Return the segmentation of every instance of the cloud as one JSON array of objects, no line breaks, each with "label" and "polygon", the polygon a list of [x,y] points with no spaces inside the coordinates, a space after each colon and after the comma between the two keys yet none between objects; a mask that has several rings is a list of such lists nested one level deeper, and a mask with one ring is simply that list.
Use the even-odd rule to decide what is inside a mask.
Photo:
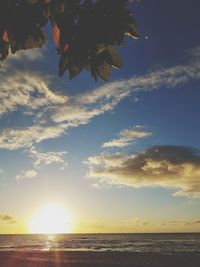
[{"label": "cloud", "polygon": [[[39,51],[39,49],[33,49],[33,51],[28,51],[20,52],[15,55],[11,55],[8,60],[4,61],[2,69],[0,71],[1,84],[0,85],[0,115],[10,112],[18,110],[22,108],[29,111],[32,110],[36,110],[42,107],[59,104],[61,104],[67,101],[67,96],[63,96],[54,90],[53,92],[49,87],[48,80],[44,73],[39,73],[34,67],[35,62],[39,63],[43,58],[43,52]],[[38,63],[37,66],[38,69]]]},{"label": "cloud", "polygon": [[22,50],[16,51],[18,52],[14,54],[10,53],[7,59],[3,62],[2,66],[4,69],[8,69],[7,68],[17,64],[18,65],[20,64],[21,67],[27,64],[32,63],[35,61],[39,61],[43,59],[44,59],[44,52],[46,51],[46,47],[42,47],[44,48],[34,48],[30,50]]},{"label": "cloud", "polygon": [[29,179],[37,177],[38,173],[36,170],[32,169],[30,170],[22,171],[21,174],[16,176],[16,180],[22,180]]},{"label": "cloud", "polygon": [[35,147],[31,147],[29,151],[30,157],[33,158],[34,162],[34,167],[37,168],[41,166],[42,165],[58,164],[60,164],[64,167],[67,166],[67,162],[64,159],[64,155],[68,154],[67,153],[66,151],[52,152],[52,151],[45,153],[41,153],[37,151]]},{"label": "cloud", "polygon": [[151,90],[157,89],[164,86],[167,87],[173,87],[187,82],[193,79],[200,79],[200,63],[194,59],[190,64],[177,66],[160,70],[138,77],[134,77],[130,79],[108,83],[92,91],[77,95],[68,97],[67,101],[62,104],[47,107],[43,113],[41,113],[41,118],[48,119],[52,122],[57,124],[64,123],[68,129],[89,123],[94,117],[101,115],[112,110],[125,98],[140,91]]},{"label": "cloud", "polygon": [[65,161],[64,156],[68,153],[65,151],[54,152],[52,151],[44,153],[39,152],[34,146],[30,146],[26,151],[33,160],[33,169],[27,170],[22,170],[20,174],[16,176],[16,180],[22,180],[34,178],[38,176],[38,171],[41,167],[43,165],[60,164],[62,169],[63,169],[67,166],[67,162]]},{"label": "cloud", "polygon": [[105,113],[114,109],[119,102],[132,94],[140,91],[151,90],[157,89],[161,87],[175,87],[191,80],[200,78],[200,63],[196,60],[191,63],[187,65],[183,65],[177,66],[170,68],[163,69],[138,77],[134,77],[130,79],[109,83],[94,90],[84,94],[78,95],[69,99],[68,105],[62,104],[58,108],[54,107],[49,109],[52,113],[51,117],[53,121],[58,122],[68,122],[71,127],[87,123],[94,117]]},{"label": "cloud", "polygon": [[177,219],[173,220],[170,220],[162,224],[165,225],[170,226],[168,225],[172,226],[185,225],[186,223],[187,225],[186,220],[181,219]]},{"label": "cloud", "polygon": [[3,222],[5,222],[9,224],[13,224],[16,223],[17,220],[16,219],[13,215],[8,214],[4,213],[5,214],[0,214],[0,220]]},{"label": "cloud", "polygon": [[178,226],[182,225],[189,226],[196,225],[200,225],[200,220],[198,219],[194,220],[178,219],[173,219],[175,220],[170,220],[162,223],[162,225],[169,226],[169,225],[172,226]]},{"label": "cloud", "polygon": [[151,221],[142,219],[142,218],[137,217],[133,219],[128,221],[127,223],[127,227],[137,227],[146,226],[152,224],[152,223]]},{"label": "cloud", "polygon": [[[56,123],[66,123],[69,128],[75,127],[86,124],[92,119],[97,116],[101,115],[105,113],[113,110],[120,101],[129,96],[131,92],[125,83],[127,82],[114,82],[103,86],[92,91],[89,91],[83,94],[80,94],[75,96],[69,97],[67,104],[65,103],[58,106],[50,107],[46,110],[50,116],[51,120]],[[45,112],[43,115],[46,116]]]},{"label": "cloud", "polygon": [[200,224],[200,220],[196,220],[191,223],[193,224]]},{"label": "cloud", "polygon": [[[84,93],[71,96],[67,96],[57,92],[53,85],[53,77],[42,75],[35,71],[29,72],[25,69],[9,69],[9,73],[2,70],[1,76],[0,95],[0,113],[2,116],[9,112],[16,111],[21,111],[23,116],[33,114],[34,118],[32,125],[25,126],[16,128],[4,128],[0,133],[0,148],[12,150],[33,145],[47,139],[56,138],[61,136],[71,128],[89,123],[92,119],[107,112],[111,111],[124,99],[131,95],[136,96],[139,91],[149,91],[165,87],[172,88],[190,81],[191,80],[200,78],[200,66],[199,59],[196,55],[199,48],[193,51],[193,57],[187,65],[181,65],[169,68],[165,68],[140,76],[124,80],[107,83],[93,90],[89,90]],[[117,144],[115,139],[115,145],[122,146],[127,144],[123,142]],[[34,61],[37,57],[33,57],[33,59],[28,59]]]},{"label": "cloud", "polygon": [[111,167],[115,167],[123,165],[124,159],[120,153],[117,153],[113,155],[105,155],[103,154],[99,156],[93,156],[89,157],[87,161],[84,163],[95,165],[103,165]]},{"label": "cloud", "polygon": [[47,84],[45,83],[43,78],[38,75],[33,74],[24,72],[16,72],[14,76],[9,75],[7,76],[1,75],[0,96],[0,115],[5,113],[14,111],[19,109],[20,107],[29,110],[35,110],[47,106],[59,104],[66,103],[67,97],[57,94],[49,89]]},{"label": "cloud", "polygon": [[200,225],[200,219],[196,220],[195,220],[187,222],[187,225]]},{"label": "cloud", "polygon": [[200,197],[200,151],[190,147],[166,145],[167,146],[154,146],[142,152],[127,154],[102,155],[98,156],[89,157],[87,163],[90,167],[89,177],[103,178],[110,184],[120,184],[135,187],[153,186],[170,187],[176,189],[175,195],[184,196]]},{"label": "cloud", "polygon": [[47,126],[43,126],[37,125],[29,127],[19,128],[12,128],[6,129],[0,132],[0,148],[2,149],[15,150],[20,148],[29,147],[34,143],[39,143],[44,140],[49,139],[55,138],[61,136],[65,131],[68,125],[64,124],[58,124],[60,125]]},{"label": "cloud", "polygon": [[126,129],[120,132],[119,134],[119,138],[111,140],[112,141],[106,142],[102,145],[102,148],[116,147],[120,148],[129,146],[130,145],[138,139],[139,139],[151,136],[152,134],[152,132],[148,131],[143,130],[145,129],[141,129],[144,127],[137,127],[139,128]]}]

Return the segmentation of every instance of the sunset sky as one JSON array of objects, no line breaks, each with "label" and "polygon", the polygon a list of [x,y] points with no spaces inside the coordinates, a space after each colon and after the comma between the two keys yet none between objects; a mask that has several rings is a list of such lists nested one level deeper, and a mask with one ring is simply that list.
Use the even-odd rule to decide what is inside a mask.
[{"label": "sunset sky", "polygon": [[123,59],[123,69],[113,70],[110,81],[106,83],[102,81],[94,82],[86,71],[72,81],[66,76],[59,78],[57,72],[57,57],[54,44],[50,40],[43,49],[37,49],[27,52],[20,52],[4,61],[0,72],[0,233],[29,233],[29,226],[31,219],[40,208],[53,202],[64,207],[69,214],[73,225],[73,232],[183,232],[200,231],[200,85],[200,39],[199,32],[200,18],[199,14],[200,6],[199,0],[177,0],[171,1],[143,0],[129,6],[134,12],[140,34],[140,40],[126,39],[126,47],[120,49]]}]

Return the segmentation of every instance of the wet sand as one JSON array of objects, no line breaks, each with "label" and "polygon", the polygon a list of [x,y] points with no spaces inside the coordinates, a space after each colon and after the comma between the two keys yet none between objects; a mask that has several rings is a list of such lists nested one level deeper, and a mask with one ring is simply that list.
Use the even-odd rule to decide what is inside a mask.
[{"label": "wet sand", "polygon": [[171,254],[147,253],[118,252],[77,252],[73,251],[69,252],[26,252],[2,251],[0,254],[0,267],[115,267],[181,267],[200,267],[200,254],[191,253]]}]

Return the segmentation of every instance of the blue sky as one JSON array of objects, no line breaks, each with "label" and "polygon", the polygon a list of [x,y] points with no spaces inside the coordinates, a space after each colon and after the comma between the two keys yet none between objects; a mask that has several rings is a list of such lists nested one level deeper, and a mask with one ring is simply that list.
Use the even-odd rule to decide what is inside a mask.
[{"label": "blue sky", "polygon": [[[0,224],[0,232],[26,232],[27,223],[35,210],[42,205],[49,202],[62,202],[73,215],[77,231],[105,232],[188,231],[199,231],[200,198],[200,169],[199,140],[200,130],[199,117],[200,41],[198,27],[200,21],[198,12],[200,5],[198,0],[186,1],[175,0],[172,4],[167,1],[144,0],[129,6],[134,12],[141,38],[137,41],[126,38],[126,48],[120,49],[123,59],[123,69],[113,70],[110,81],[106,83],[102,81],[94,82],[86,71],[70,82],[66,75],[60,79],[57,74],[57,57],[54,46],[49,40],[43,49],[29,52],[20,52],[4,61],[0,72],[1,81],[0,134]],[[5,214],[13,216],[14,224],[5,219]]]}]

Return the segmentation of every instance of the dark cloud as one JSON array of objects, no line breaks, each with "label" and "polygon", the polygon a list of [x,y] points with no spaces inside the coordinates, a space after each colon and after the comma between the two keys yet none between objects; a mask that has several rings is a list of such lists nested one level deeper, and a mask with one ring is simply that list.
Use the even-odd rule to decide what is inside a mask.
[{"label": "dark cloud", "polygon": [[125,154],[118,155],[118,164],[115,164],[116,155],[105,155],[91,157],[87,160],[91,168],[89,175],[93,177],[104,177],[110,183],[124,184],[135,187],[148,186],[155,186],[172,187],[177,189],[175,195],[190,195],[196,197],[200,197],[200,151],[190,147],[166,145],[167,146],[155,146],[150,148],[145,151],[134,154],[124,155]]},{"label": "dark cloud", "polygon": [[0,220],[10,224],[16,223],[16,219],[13,215],[7,214],[0,214]]},{"label": "dark cloud", "polygon": [[200,220],[193,220],[195,221],[187,222],[187,225],[200,225]]}]

